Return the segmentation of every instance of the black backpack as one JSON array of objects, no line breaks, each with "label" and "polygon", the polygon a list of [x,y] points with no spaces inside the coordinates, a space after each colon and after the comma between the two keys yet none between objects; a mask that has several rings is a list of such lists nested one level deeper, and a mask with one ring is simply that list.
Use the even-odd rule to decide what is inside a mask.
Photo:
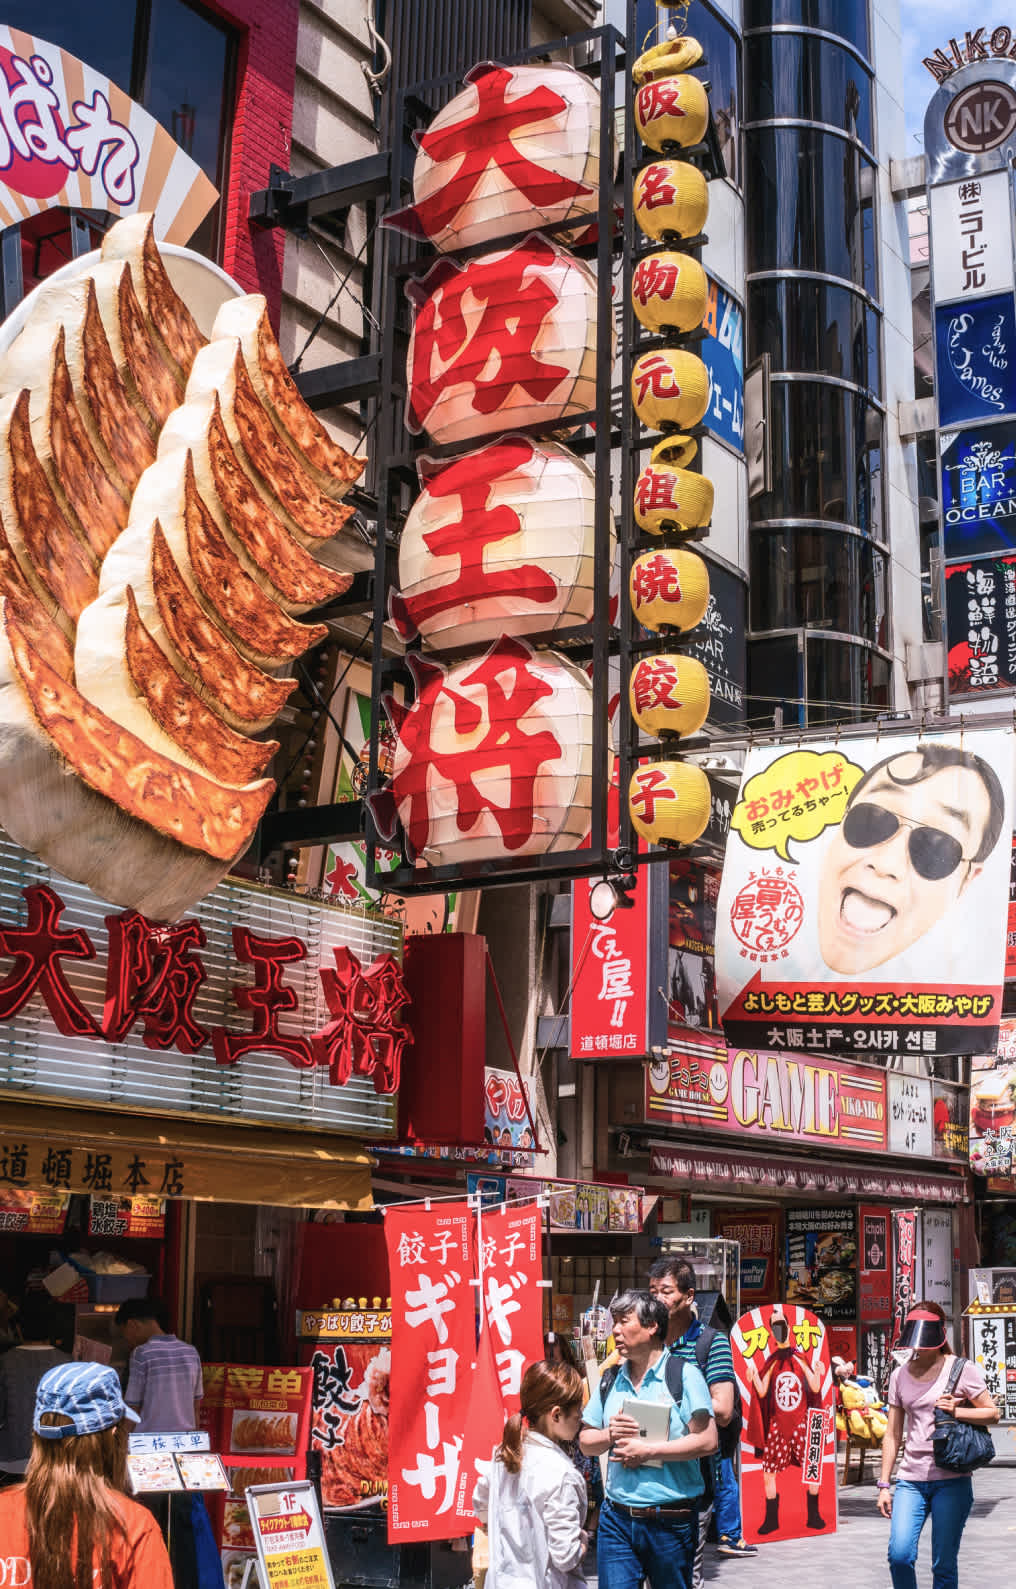
[{"label": "black backpack", "polygon": [[[725,1426],[718,1426],[719,1455],[723,1458],[731,1458],[738,1452],[743,1421],[742,1407],[739,1390],[735,1381],[733,1388],[733,1408],[730,1420]],[[713,1341],[719,1332],[714,1326],[704,1325],[695,1343],[695,1359],[705,1378],[709,1352]]]}]

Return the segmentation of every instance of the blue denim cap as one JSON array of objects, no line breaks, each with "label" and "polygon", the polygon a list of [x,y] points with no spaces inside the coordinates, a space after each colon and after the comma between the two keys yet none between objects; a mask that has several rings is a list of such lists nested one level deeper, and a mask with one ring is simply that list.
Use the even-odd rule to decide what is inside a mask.
[{"label": "blue denim cap", "polygon": [[[45,1439],[59,1439],[66,1436],[98,1433],[115,1426],[125,1417],[137,1424],[140,1416],[124,1403],[118,1376],[111,1367],[89,1362],[70,1362],[50,1369],[42,1377],[37,1387],[33,1426],[35,1433]],[[42,1425],[42,1415],[60,1414],[69,1419],[69,1423],[57,1426]]]}]

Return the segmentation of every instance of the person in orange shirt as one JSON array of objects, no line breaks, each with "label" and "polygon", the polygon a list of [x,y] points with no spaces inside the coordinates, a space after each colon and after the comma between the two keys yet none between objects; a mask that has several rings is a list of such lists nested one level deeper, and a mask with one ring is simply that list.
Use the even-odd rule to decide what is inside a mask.
[{"label": "person in orange shirt", "polygon": [[48,1371],[39,1382],[36,1395],[32,1450],[24,1484],[0,1492],[0,1561],[6,1561],[9,1581],[27,1589],[174,1589],[169,1557],[154,1517],[125,1494],[128,1429],[138,1418],[123,1400],[117,1375],[111,1368],[92,1363],[67,1362]]}]

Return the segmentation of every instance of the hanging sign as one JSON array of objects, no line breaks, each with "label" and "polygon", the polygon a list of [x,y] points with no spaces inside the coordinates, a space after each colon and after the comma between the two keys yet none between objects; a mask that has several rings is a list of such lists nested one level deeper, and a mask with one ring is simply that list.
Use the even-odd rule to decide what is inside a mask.
[{"label": "hanging sign", "polygon": [[186,244],[219,195],[212,183],[155,118],[128,97],[113,81],[59,47],[5,25],[0,28],[0,147],[4,154],[0,186],[0,228],[57,206],[123,215],[154,208],[156,236],[171,243]]},{"label": "hanging sign", "polygon": [[1009,174],[999,171],[953,183],[936,185],[930,191],[932,248],[931,261],[935,301],[964,300],[984,294],[1013,290],[1014,276]]},{"label": "hanging sign", "polygon": [[577,879],[572,886],[570,1052],[573,1058],[647,1057],[654,1044],[665,1041],[666,1006],[658,991],[666,966],[654,964],[666,953],[665,920],[667,897],[666,867],[645,865],[637,869],[635,886],[628,896],[629,908],[616,908],[605,922],[597,920],[591,913],[589,899],[596,880]]},{"label": "hanging sign", "polygon": [[917,1261],[917,1214],[916,1210],[894,1209],[892,1213],[893,1247],[893,1307],[891,1347],[900,1337],[907,1314],[916,1299]]},{"label": "hanging sign", "polygon": [[731,295],[710,278],[708,285],[708,303],[702,326],[707,335],[697,348],[710,377],[710,400],[702,422],[712,433],[742,454],[744,441],[744,373],[743,354],[744,312]]},{"label": "hanging sign", "polygon": [[892,1072],[888,1076],[888,1144],[890,1153],[931,1158],[934,1152],[934,1134],[932,1114],[932,1087],[929,1079]]},{"label": "hanging sign", "polygon": [[1010,420],[997,424],[984,424],[940,437],[945,554],[947,562],[1016,551],[1016,428]]},{"label": "hanging sign", "polygon": [[315,1489],[310,1480],[286,1485],[259,1485],[246,1491],[259,1563],[266,1589],[335,1589]]},{"label": "hanging sign", "polygon": [[388,1209],[384,1230],[392,1282],[392,1366],[389,1426],[389,1481],[388,1542],[397,1545],[410,1540],[454,1538],[470,1530],[455,1516],[473,1367],[476,1360],[475,1307],[476,1236],[474,1211],[464,1202]]},{"label": "hanging sign", "polygon": [[858,1319],[863,1323],[875,1320],[887,1320],[892,1312],[891,1240],[888,1209],[863,1204],[859,1210],[860,1241],[859,1246]]},{"label": "hanging sign", "polygon": [[945,571],[948,685],[949,695],[977,697],[996,690],[1008,690],[1016,687],[1016,552],[1005,556],[984,558],[975,562],[947,564]]},{"label": "hanging sign", "polygon": [[165,1198],[129,1197],[105,1199],[92,1196],[90,1200],[88,1233],[92,1236],[162,1239],[165,1233]]},{"label": "hanging sign", "polygon": [[1011,292],[966,303],[935,308],[938,422],[941,428],[1007,415],[1016,410],[1016,313]]},{"label": "hanging sign", "polygon": [[[40,1234],[63,1234],[70,1202],[70,1196],[57,1191],[49,1192],[4,1185],[0,1187],[0,1231]],[[0,1160],[6,1174],[7,1157]],[[4,1147],[4,1155],[9,1155],[10,1150]]]},{"label": "hanging sign", "polygon": [[728,1043],[825,1052],[953,1054],[984,1051],[995,1043],[1001,1009],[1005,914],[1009,887],[1013,740],[1006,730],[935,736],[861,739],[804,748],[762,747],[749,752],[727,847],[717,917],[716,967],[720,1012]]}]

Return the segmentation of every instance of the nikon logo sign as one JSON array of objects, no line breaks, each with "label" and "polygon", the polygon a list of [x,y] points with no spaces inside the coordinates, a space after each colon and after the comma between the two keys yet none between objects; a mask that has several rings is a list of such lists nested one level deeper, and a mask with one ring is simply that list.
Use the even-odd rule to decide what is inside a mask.
[{"label": "nikon logo sign", "polygon": [[966,31],[962,46],[956,38],[950,38],[946,49],[938,48],[931,56],[924,58],[923,64],[940,84],[964,66],[992,59],[1008,58],[1016,59],[1016,33],[1008,26],[997,26],[989,34],[986,26]]}]

